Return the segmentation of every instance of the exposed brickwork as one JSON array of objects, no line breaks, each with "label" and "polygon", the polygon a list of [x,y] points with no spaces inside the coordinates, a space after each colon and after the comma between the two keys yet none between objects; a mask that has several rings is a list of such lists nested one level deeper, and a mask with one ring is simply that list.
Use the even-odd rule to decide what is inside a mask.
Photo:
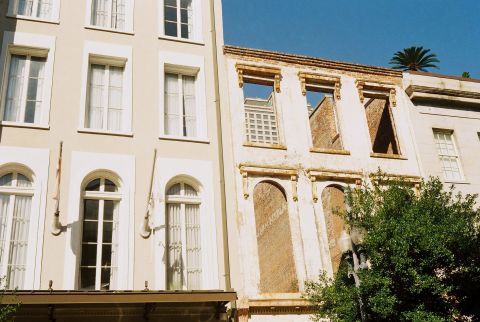
[{"label": "exposed brickwork", "polygon": [[259,288],[261,293],[281,293],[298,292],[298,283],[293,255],[293,251],[287,201],[285,196],[281,190],[276,186],[267,182],[261,182],[255,187],[253,197],[255,213],[256,230],[260,270],[260,283]]},{"label": "exposed brickwork", "polygon": [[335,103],[332,97],[324,97],[317,108],[312,114],[309,119],[312,137],[313,148],[341,150],[343,148],[340,136],[337,128],[335,110]]},{"label": "exposed brickwork", "polygon": [[341,233],[345,228],[345,221],[337,214],[345,211],[345,198],[344,193],[340,188],[333,186],[327,186],[322,193],[322,202],[326,225],[333,271],[335,274],[338,270],[342,256],[342,252],[338,244],[338,239]]},{"label": "exposed brickwork", "polygon": [[370,136],[372,144],[372,149],[374,153],[392,154],[399,154],[398,146],[396,141],[395,134],[389,107],[389,100],[386,98],[370,98],[365,105],[365,109]]}]

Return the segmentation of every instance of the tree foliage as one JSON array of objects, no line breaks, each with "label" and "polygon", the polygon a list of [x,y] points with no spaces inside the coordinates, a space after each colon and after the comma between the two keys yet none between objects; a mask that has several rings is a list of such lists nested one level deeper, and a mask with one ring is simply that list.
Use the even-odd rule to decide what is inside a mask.
[{"label": "tree foliage", "polygon": [[401,51],[396,52],[389,62],[394,69],[399,69],[405,71],[409,70],[412,71],[427,71],[427,68],[438,68],[437,63],[441,62],[438,59],[436,54],[430,53],[430,49],[424,49],[422,46],[418,47],[413,46],[408,48],[405,48]]},{"label": "tree foliage", "polygon": [[472,195],[462,196],[453,192],[453,188],[446,190],[438,179],[431,179],[424,183],[418,197],[408,184],[381,180],[369,186],[346,191],[347,214],[343,214],[348,226],[363,230],[365,235],[362,247],[368,256],[369,269],[359,270],[361,281],[360,288],[356,288],[348,273],[349,268],[345,260],[333,280],[322,273],[318,282],[307,283],[306,296],[315,307],[315,319],[329,318],[333,321],[360,321],[358,295],[362,298],[369,321],[480,321],[480,306],[478,301],[480,293],[480,212],[476,205],[476,196]]}]

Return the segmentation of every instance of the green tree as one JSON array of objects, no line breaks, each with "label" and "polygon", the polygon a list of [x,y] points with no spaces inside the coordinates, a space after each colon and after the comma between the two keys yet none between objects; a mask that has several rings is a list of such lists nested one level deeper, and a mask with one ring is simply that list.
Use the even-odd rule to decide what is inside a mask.
[{"label": "green tree", "polygon": [[305,297],[310,300],[315,308],[314,318],[318,321],[324,317],[336,321],[361,321],[359,302],[361,298],[367,321],[463,321],[480,321],[480,307],[477,302],[480,291],[480,211],[476,206],[476,195],[463,196],[454,193],[452,188],[446,191],[439,179],[431,179],[423,185],[418,196],[408,184],[381,180],[369,186],[346,191],[347,213],[343,214],[348,227],[365,232],[361,248],[368,257],[368,268],[357,271],[362,283],[357,289],[349,273],[350,269],[345,258],[335,278],[328,278],[323,272],[318,282],[307,282]]},{"label": "green tree", "polygon": [[393,65],[392,68],[401,70],[406,71],[408,70],[413,71],[423,71],[425,72],[427,68],[438,68],[437,63],[441,62],[438,59],[436,54],[430,53],[430,49],[425,49],[422,47],[417,47],[413,46],[409,48],[405,48],[401,51],[396,52],[389,62],[389,64]]},{"label": "green tree", "polygon": [[468,72],[463,72],[462,75],[463,78],[471,78],[470,73]]}]

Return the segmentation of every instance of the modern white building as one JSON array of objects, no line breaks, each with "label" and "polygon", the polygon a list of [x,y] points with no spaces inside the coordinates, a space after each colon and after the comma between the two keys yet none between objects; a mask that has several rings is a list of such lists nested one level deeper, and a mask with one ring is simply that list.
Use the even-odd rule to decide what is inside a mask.
[{"label": "modern white building", "polygon": [[84,322],[89,316],[104,321],[170,320],[182,313],[182,321],[224,319],[225,304],[236,298],[230,291],[225,233],[222,151],[219,127],[220,107],[217,72],[217,58],[223,47],[221,4],[220,0],[160,0],[152,1],[118,0],[7,0],[0,3],[1,50],[0,57],[1,92],[0,101],[0,269],[8,289],[17,289],[22,304],[17,321],[46,321],[45,317]]}]

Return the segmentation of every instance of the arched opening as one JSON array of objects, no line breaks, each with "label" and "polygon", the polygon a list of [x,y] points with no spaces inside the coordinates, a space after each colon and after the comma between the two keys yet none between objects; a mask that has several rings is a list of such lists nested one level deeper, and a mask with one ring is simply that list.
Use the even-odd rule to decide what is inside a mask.
[{"label": "arched opening", "polygon": [[270,182],[264,181],[259,183],[255,186],[253,194],[258,252],[260,271],[260,292],[265,293],[283,293],[298,292],[298,282],[293,254],[293,250],[287,200],[284,191],[277,184]]},{"label": "arched opening", "polygon": [[119,205],[122,197],[117,184],[118,180],[104,176],[99,175],[95,176],[90,176],[83,188],[82,192],[83,212],[83,222],[79,284],[81,289],[110,290],[116,288],[118,283],[118,268],[119,220]]},{"label": "arched opening", "polygon": [[32,206],[32,202],[34,194],[33,182],[26,173],[21,170],[14,169],[0,175],[0,275],[6,277],[6,282],[5,284],[7,289],[24,288],[24,283],[29,261],[28,255],[30,247],[35,247],[28,238],[30,229]]},{"label": "arched opening", "polygon": [[342,255],[343,255],[338,243],[338,240],[342,232],[345,228],[345,221],[340,215],[346,211],[345,202],[345,195],[342,188],[331,184],[324,189],[321,196],[326,227],[331,260],[332,264],[333,274],[338,271],[341,261]]},{"label": "arched opening", "polygon": [[166,196],[166,231],[167,267],[166,276],[168,289],[179,290],[196,290],[201,289],[202,271],[200,224],[200,212],[201,198],[199,192],[195,187],[184,181],[176,181],[167,189]]}]

